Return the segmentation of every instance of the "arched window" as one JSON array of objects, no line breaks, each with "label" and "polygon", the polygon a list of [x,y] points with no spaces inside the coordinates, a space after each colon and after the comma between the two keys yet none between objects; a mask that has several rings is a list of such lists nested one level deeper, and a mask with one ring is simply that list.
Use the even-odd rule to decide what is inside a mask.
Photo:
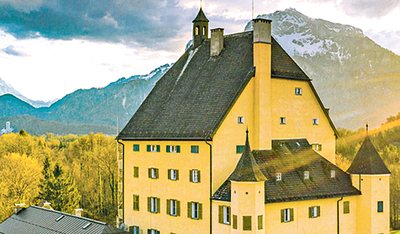
[{"label": "arched window", "polygon": [[206,26],[203,26],[203,35],[206,35]]},{"label": "arched window", "polygon": [[199,30],[200,30],[199,26],[196,26],[195,29],[195,35],[199,35]]}]

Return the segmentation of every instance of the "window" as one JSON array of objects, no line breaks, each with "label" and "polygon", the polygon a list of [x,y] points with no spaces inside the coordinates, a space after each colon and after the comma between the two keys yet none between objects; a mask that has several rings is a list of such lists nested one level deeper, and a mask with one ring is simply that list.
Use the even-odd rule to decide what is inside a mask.
[{"label": "window", "polygon": [[195,28],[195,35],[199,35],[200,28],[201,27],[197,26]]},{"label": "window", "polygon": [[154,179],[158,179],[159,177],[159,170],[156,168],[149,168],[148,170],[149,178]]},{"label": "window", "polygon": [[377,212],[381,213],[382,211],[383,213],[383,201],[378,201],[377,204]]},{"label": "window", "polygon": [[206,35],[206,28],[207,27],[203,26],[203,35]]},{"label": "window", "polygon": [[309,207],[309,218],[315,218],[320,216],[320,206],[311,206],[313,207]]},{"label": "window", "polygon": [[148,234],[160,234],[160,231],[159,231],[155,229],[148,229]]},{"label": "window", "polygon": [[316,143],[317,144],[312,144],[312,149],[315,151],[322,151],[322,144]]},{"label": "window", "polygon": [[188,202],[188,217],[192,219],[198,219],[198,220],[202,219],[202,204],[197,202]]},{"label": "window", "polygon": [[180,201],[172,199],[168,200],[167,201],[167,214],[173,216],[180,216]]},{"label": "window", "polygon": [[280,117],[280,123],[281,125],[285,125],[286,123],[286,118],[284,117]]},{"label": "window", "polygon": [[139,167],[135,166],[133,168],[133,177],[135,178],[139,178]]},{"label": "window", "polygon": [[309,179],[309,171],[304,171],[304,179]]},{"label": "window", "polygon": [[237,229],[237,215],[233,215],[232,218],[232,225],[233,229]]},{"label": "window", "polygon": [[315,125],[318,125],[319,123],[319,119],[317,118],[313,118],[312,122],[314,126]]},{"label": "window", "polygon": [[302,95],[302,88],[295,88],[295,95]]},{"label": "window", "polygon": [[243,116],[239,116],[238,119],[238,124],[244,124],[244,117]]},{"label": "window", "polygon": [[231,208],[228,206],[219,206],[219,223],[226,224],[228,224],[229,225],[231,221],[230,218]]},{"label": "window", "polygon": [[253,229],[251,229],[252,223],[252,219],[251,221],[252,217],[250,216],[243,216],[243,230],[245,231],[249,231]]},{"label": "window", "polygon": [[344,201],[343,204],[343,213],[346,214],[350,213],[350,208],[349,201]]},{"label": "window", "polygon": [[244,152],[244,150],[245,146],[243,145],[237,145],[236,148],[236,154],[240,154]]},{"label": "window", "polygon": [[147,152],[160,152],[160,145],[147,145]]},{"label": "window", "polygon": [[263,228],[263,215],[258,215],[258,230],[262,230]]},{"label": "window", "polygon": [[179,171],[175,169],[168,169],[168,179],[173,180],[179,180]]},{"label": "window", "polygon": [[133,194],[133,210],[138,211],[139,211],[139,195],[137,195]]},{"label": "window", "polygon": [[133,150],[134,152],[138,152],[139,150],[139,145],[138,144],[134,144],[133,146]]},{"label": "window", "polygon": [[276,173],[276,181],[281,181],[282,179],[282,174],[280,173]]},{"label": "window", "polygon": [[195,153],[198,154],[199,152],[199,146],[195,145],[192,145],[191,148],[191,153]]},{"label": "window", "polygon": [[156,197],[148,197],[148,211],[152,213],[160,213],[160,199]]},{"label": "window", "polygon": [[288,208],[286,209],[282,209],[281,212],[281,222],[290,222],[294,220],[294,209],[292,208]]},{"label": "window", "polygon": [[180,146],[178,145],[167,145],[166,148],[166,152],[169,153],[180,153]]},{"label": "window", "polygon": [[190,182],[196,183],[200,183],[200,170],[193,169],[195,170],[190,170]]},{"label": "window", "polygon": [[331,170],[330,172],[330,176],[331,178],[335,178],[335,170]]},{"label": "window", "polygon": [[129,228],[129,232],[132,232],[134,234],[140,234],[140,230],[139,226],[130,226]]}]

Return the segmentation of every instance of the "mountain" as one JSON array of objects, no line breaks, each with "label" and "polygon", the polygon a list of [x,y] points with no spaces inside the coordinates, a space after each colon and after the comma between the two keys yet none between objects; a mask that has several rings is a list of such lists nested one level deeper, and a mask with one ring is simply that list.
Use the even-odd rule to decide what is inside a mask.
[{"label": "mountain", "polygon": [[28,103],[35,107],[47,107],[49,106],[57,100],[51,101],[47,101],[49,102],[30,100],[32,99],[27,98],[21,94],[10,85],[6,82],[0,78],[0,96],[6,94],[11,94]]},{"label": "mountain", "polygon": [[[358,129],[368,122],[371,127],[376,127],[385,122],[386,117],[397,113],[400,109],[400,84],[400,57],[392,52],[383,48],[364,35],[361,30],[352,26],[333,23],[320,19],[314,19],[306,16],[294,9],[289,9],[266,15],[259,15],[257,18],[272,19],[272,35],[293,58],[312,80],[325,106],[331,109],[330,114],[337,127],[343,127],[353,129]],[[250,21],[244,30],[251,30],[252,26]]]}]

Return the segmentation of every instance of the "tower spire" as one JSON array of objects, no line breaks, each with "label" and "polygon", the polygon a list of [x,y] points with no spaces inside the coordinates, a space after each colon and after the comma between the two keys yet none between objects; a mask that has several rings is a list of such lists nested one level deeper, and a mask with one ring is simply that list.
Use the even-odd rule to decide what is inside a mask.
[{"label": "tower spire", "polygon": [[202,0],[200,0],[200,8],[202,8]]}]

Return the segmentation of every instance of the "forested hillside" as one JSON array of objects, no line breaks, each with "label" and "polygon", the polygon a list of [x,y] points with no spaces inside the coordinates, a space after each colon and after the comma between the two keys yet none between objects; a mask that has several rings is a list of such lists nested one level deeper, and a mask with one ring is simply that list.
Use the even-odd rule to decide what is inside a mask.
[{"label": "forested hillside", "polygon": [[117,212],[117,159],[116,150],[117,144],[113,137],[107,137],[101,134],[93,134],[81,136],[70,135],[55,137],[52,133],[44,136],[31,136],[21,129],[20,133],[5,134],[0,137],[0,190],[0,222],[13,213],[15,204],[25,203],[29,205],[35,205],[44,199],[50,202],[53,208],[64,212],[73,213],[75,208],[84,208],[83,216],[103,221],[113,225]]},{"label": "forested hillside", "polygon": [[[400,202],[400,112],[395,116],[390,116],[385,123],[379,128],[368,131],[368,134],[375,147],[388,168],[391,172],[390,182],[391,220],[391,227],[398,229],[400,228],[399,216]],[[366,130],[363,128],[356,131],[351,131],[347,129],[339,129],[340,137],[337,142],[336,147],[336,161],[339,167],[346,171],[352,162],[366,135]]]}]

